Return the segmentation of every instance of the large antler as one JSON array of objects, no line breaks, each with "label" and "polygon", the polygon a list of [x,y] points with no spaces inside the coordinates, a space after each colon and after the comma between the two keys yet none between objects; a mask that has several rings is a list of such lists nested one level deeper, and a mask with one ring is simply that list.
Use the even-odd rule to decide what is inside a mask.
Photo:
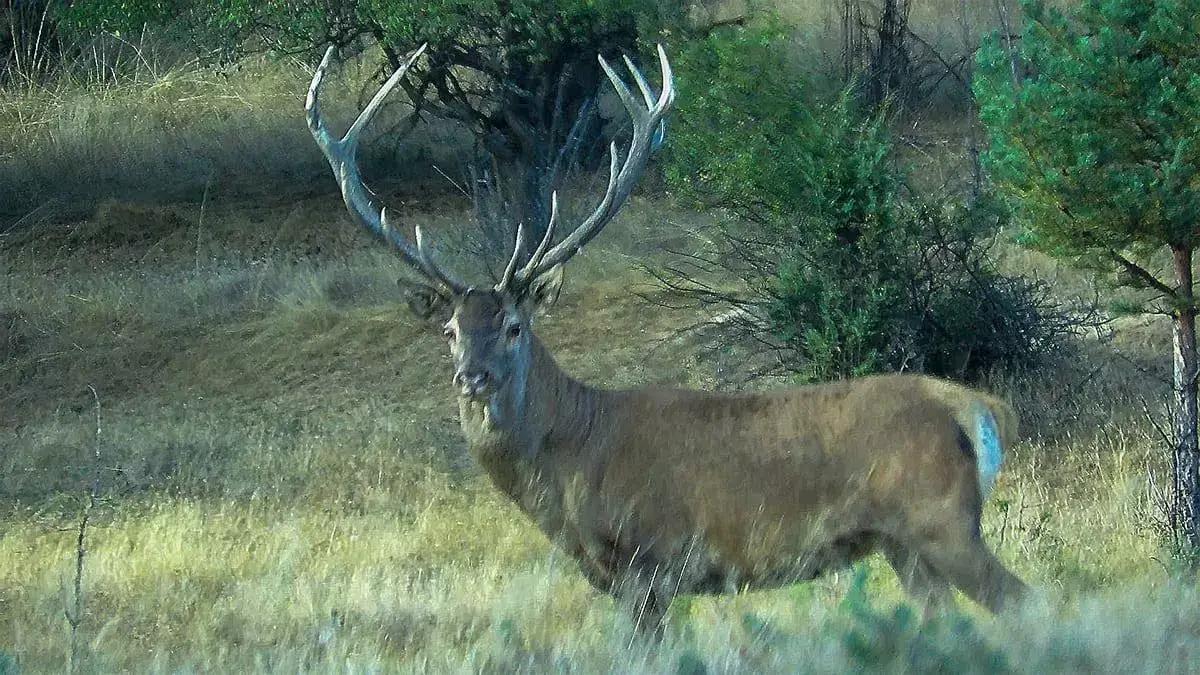
[{"label": "large antler", "polygon": [[557,197],[553,194],[550,219],[543,239],[526,264],[518,270],[516,265],[523,254],[524,233],[519,225],[512,258],[497,289],[522,290],[540,275],[567,261],[604,228],[622,207],[645,168],[649,155],[660,143],[664,118],[673,102],[675,94],[672,71],[663,47],[658,44],[657,51],[662,73],[662,89],[656,101],[648,82],[626,55],[624,61],[640,91],[644,104],[638,102],[629,87],[613,70],[602,56],[598,57],[601,66],[614,87],[633,122],[632,139],[623,163],[619,161],[615,142],[610,144],[610,169],[608,186],[603,198],[592,214],[558,244],[550,248],[557,216]]},{"label": "large antler", "polygon": [[467,288],[436,265],[425,243],[420,227],[415,227],[416,247],[389,223],[385,208],[378,205],[375,196],[362,180],[357,163],[357,155],[359,134],[370,121],[386,97],[427,48],[423,43],[382,86],[341,139],[337,139],[328,129],[321,118],[318,98],[323,79],[335,51],[331,45],[315,73],[307,96],[305,109],[309,128],[316,142],[326,156],[337,179],[346,205],[350,212],[360,223],[392,245],[409,265],[443,290],[452,293],[463,293]]}]

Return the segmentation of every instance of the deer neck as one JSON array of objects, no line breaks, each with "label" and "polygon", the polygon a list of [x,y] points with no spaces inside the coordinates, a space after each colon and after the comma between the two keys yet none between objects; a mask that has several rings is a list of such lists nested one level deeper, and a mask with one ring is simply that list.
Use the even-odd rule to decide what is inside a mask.
[{"label": "deer neck", "polygon": [[570,469],[591,444],[602,413],[604,392],[576,380],[560,368],[550,353],[536,336],[531,336],[529,367],[506,389],[502,398],[485,404],[459,399],[461,426],[473,456],[491,476],[496,485],[519,501],[530,488],[546,488],[563,469]]}]

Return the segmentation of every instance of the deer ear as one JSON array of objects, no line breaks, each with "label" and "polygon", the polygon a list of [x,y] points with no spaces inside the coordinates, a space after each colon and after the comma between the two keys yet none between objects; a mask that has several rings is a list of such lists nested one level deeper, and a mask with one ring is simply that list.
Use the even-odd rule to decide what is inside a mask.
[{"label": "deer ear", "polygon": [[561,291],[564,280],[564,266],[560,263],[536,278],[529,289],[527,297],[534,310],[546,310],[556,302]]},{"label": "deer ear", "polygon": [[397,284],[405,297],[406,303],[414,315],[423,320],[440,320],[443,315],[447,314],[451,304],[449,299],[437,289],[431,286],[399,277]]}]

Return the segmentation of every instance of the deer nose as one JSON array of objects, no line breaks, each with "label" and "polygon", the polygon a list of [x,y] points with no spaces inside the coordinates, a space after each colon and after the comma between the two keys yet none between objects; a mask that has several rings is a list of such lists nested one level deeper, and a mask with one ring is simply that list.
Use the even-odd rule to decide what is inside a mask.
[{"label": "deer nose", "polygon": [[491,382],[491,376],[489,372],[485,370],[473,371],[460,371],[455,374],[455,382],[460,388],[462,395],[467,396],[478,396],[486,390]]}]

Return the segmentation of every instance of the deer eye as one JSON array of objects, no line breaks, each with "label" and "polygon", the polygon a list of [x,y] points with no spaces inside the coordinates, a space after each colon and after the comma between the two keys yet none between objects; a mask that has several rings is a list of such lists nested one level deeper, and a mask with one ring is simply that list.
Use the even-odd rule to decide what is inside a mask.
[{"label": "deer eye", "polygon": [[507,336],[510,340],[515,339],[519,337],[521,333],[521,328],[520,324],[513,324],[508,327],[506,332]]},{"label": "deer eye", "polygon": [[456,332],[454,328],[447,326],[444,330],[443,334],[445,338],[449,341],[454,341],[456,338]]}]

